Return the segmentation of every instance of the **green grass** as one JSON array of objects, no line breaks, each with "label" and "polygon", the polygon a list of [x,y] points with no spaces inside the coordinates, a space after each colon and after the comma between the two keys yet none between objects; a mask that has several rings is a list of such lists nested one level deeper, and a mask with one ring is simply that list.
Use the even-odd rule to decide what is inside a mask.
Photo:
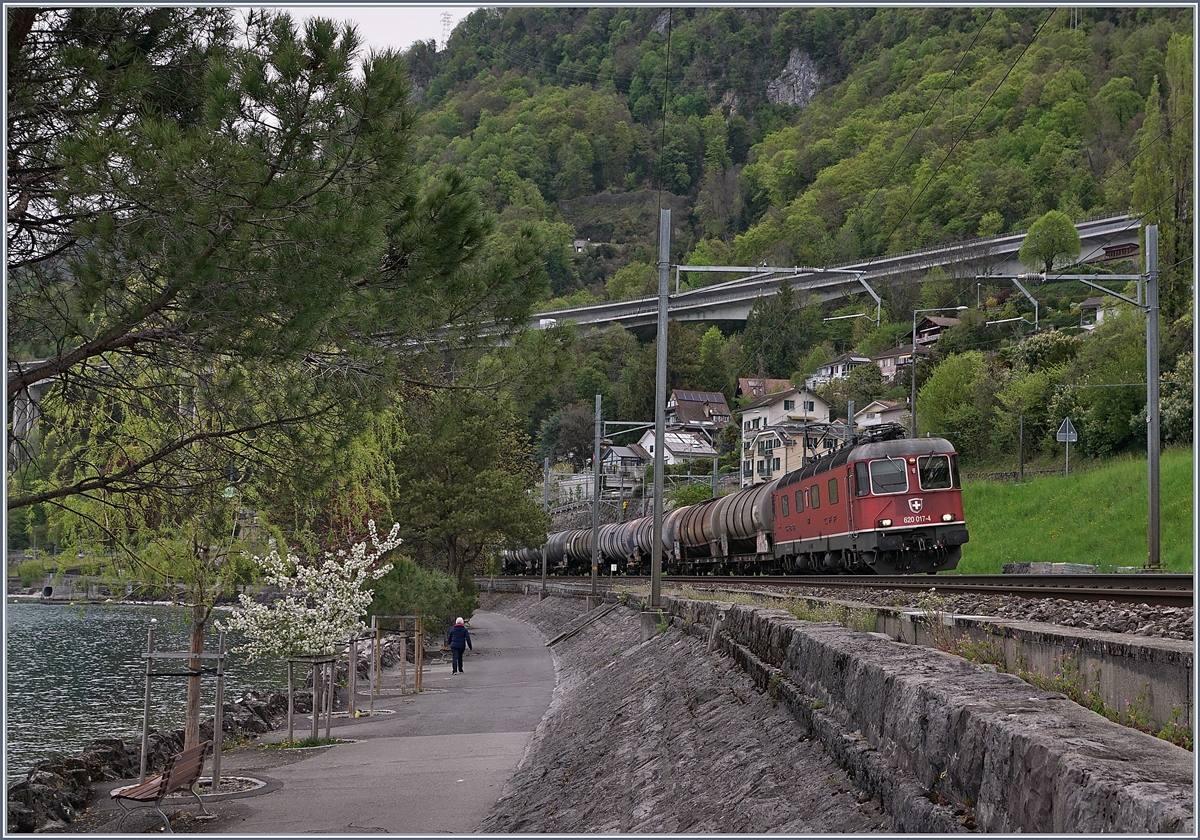
[{"label": "green grass", "polygon": [[[957,570],[965,574],[999,574],[1006,563],[1027,562],[1071,562],[1098,565],[1101,572],[1129,566],[1140,567],[1147,561],[1147,459],[1128,457],[1116,459],[1083,472],[1037,478],[1020,485],[989,481],[969,482],[964,485],[964,508],[970,537]],[[1163,570],[1187,574],[1194,571],[1193,502],[1194,455],[1189,447],[1163,452],[1160,463],[1160,554]]]}]

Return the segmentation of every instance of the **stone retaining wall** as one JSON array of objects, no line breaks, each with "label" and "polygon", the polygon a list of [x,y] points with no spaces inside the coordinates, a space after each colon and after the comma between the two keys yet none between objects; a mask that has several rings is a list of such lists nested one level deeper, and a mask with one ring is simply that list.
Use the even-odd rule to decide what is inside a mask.
[{"label": "stone retaining wall", "polygon": [[[676,628],[705,639],[740,663],[764,690],[781,697],[873,795],[879,795],[902,832],[945,833],[946,805],[969,809],[972,818],[958,827],[1005,833],[1194,833],[1193,754],[1157,738],[1113,723],[1058,694],[1038,689],[1017,678],[939,651],[894,641],[883,634],[854,632],[840,625],[800,621],[786,611],[711,601],[691,601],[664,595],[661,610]],[[497,582],[493,589],[539,594],[539,584]],[[551,594],[584,597],[568,588],[552,586]],[[629,604],[645,606],[645,598],[623,596]]]},{"label": "stone retaining wall", "polygon": [[[1111,722],[1060,695],[1036,689],[1016,677],[975,666],[960,657],[847,629],[839,625],[802,622],[785,611],[663,598],[668,613],[704,634],[721,610],[725,611],[718,644],[730,654],[742,647],[776,667],[780,681],[787,680],[829,716],[882,757],[887,770],[907,777],[929,790],[931,799],[973,806],[975,826],[985,832],[1058,833],[1194,833],[1193,754],[1164,741]],[[754,676],[768,690],[774,674],[765,671]],[[925,827],[900,825],[902,831],[928,831]],[[866,780],[877,787],[888,780],[877,777]]]},{"label": "stone retaining wall", "polygon": [[[982,616],[943,615],[944,633],[956,638],[967,638],[1002,655],[1006,671],[1024,670],[1046,676],[1076,669],[1078,682],[1095,691],[1112,710],[1137,707],[1157,730],[1173,720],[1181,724],[1192,720],[1194,701],[1194,644],[1188,641],[1145,637]],[[927,614],[913,611],[880,611],[876,627],[894,640],[932,646]]]}]

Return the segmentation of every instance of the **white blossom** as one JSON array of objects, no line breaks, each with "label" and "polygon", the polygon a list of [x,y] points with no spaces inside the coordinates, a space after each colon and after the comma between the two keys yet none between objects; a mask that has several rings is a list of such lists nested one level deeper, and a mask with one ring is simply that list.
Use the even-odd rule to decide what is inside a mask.
[{"label": "white blossom", "polygon": [[285,658],[331,654],[350,638],[365,629],[363,618],[373,598],[373,587],[365,585],[384,576],[392,567],[392,563],[377,563],[380,557],[400,544],[399,525],[395,524],[385,539],[379,540],[374,521],[368,521],[368,535],[373,550],[368,554],[366,542],[356,543],[349,552],[326,553],[321,563],[304,563],[295,555],[280,556],[275,547],[266,557],[254,556],[253,560],[262,569],[265,582],[280,589],[285,594],[270,604],[258,603],[244,593],[239,596],[240,608],[221,624],[222,629],[241,632],[247,641],[232,650],[245,653],[250,661],[265,656]]}]

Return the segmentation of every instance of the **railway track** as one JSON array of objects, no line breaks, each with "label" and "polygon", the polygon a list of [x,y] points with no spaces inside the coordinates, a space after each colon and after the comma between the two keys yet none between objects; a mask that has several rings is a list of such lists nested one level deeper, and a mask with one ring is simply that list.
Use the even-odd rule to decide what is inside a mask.
[{"label": "railway track", "polygon": [[[732,584],[752,586],[841,589],[850,594],[855,590],[876,589],[924,591],[934,588],[942,594],[999,594],[1030,598],[1044,598],[1094,602],[1144,603],[1157,606],[1190,607],[1194,605],[1193,575],[1152,573],[1148,574],[1084,574],[1074,575],[1052,574],[1008,575],[808,576],[663,576],[664,583],[686,584],[691,586]],[[562,579],[558,581],[571,580],[585,582],[590,578]],[[614,578],[601,578],[611,583]]]}]

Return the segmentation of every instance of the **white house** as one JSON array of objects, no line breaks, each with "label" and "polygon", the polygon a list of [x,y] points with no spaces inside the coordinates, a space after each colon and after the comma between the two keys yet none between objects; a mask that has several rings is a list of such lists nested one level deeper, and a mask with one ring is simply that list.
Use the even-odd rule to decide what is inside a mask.
[{"label": "white house", "polygon": [[872,363],[872,358],[852,353],[846,353],[818,367],[817,372],[805,379],[805,388],[813,390],[834,380],[846,378],[855,367]]},{"label": "white house", "polygon": [[808,449],[808,438],[813,437],[819,450],[829,422],[829,403],[807,389],[790,388],[784,391],[768,394],[751,403],[742,413],[742,486],[760,483],[801,465]]},{"label": "white house", "polygon": [[894,422],[907,425],[909,421],[909,410],[906,402],[894,402],[875,400],[860,410],[855,412],[854,420],[856,429],[867,429]]},{"label": "white house", "polygon": [[[671,465],[693,460],[706,459],[710,460],[718,455],[716,451],[701,433],[681,430],[669,430],[664,433],[664,443],[663,460],[665,465]],[[654,430],[647,430],[638,441],[638,445],[652,458],[655,454],[655,437]]]},{"label": "white house", "polygon": [[842,421],[826,422],[787,421],[757,430],[743,452],[742,487],[763,483],[800,468],[810,461],[843,445],[848,438],[848,429]]}]

